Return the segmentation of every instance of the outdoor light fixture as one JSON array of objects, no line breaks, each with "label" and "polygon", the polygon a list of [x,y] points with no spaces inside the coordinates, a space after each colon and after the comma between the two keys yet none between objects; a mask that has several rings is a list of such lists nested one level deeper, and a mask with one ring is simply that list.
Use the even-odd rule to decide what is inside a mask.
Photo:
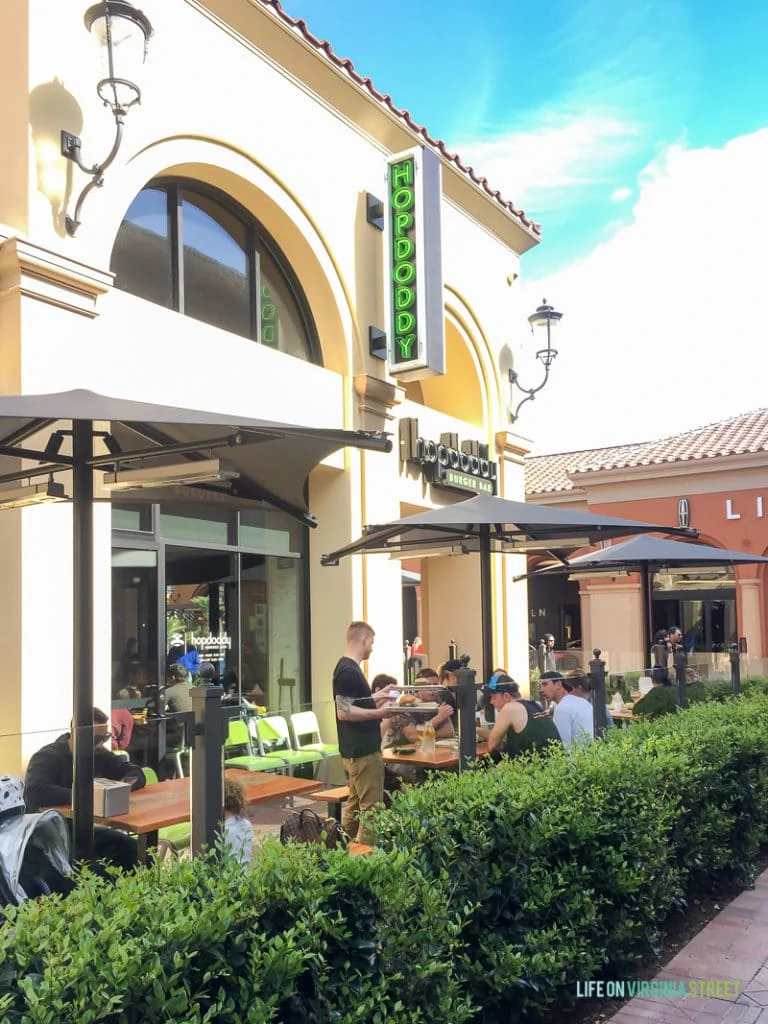
[{"label": "outdoor light fixture", "polygon": [[108,490],[131,490],[168,487],[228,481],[239,478],[239,474],[229,461],[222,459],[210,459],[187,462],[180,464],[121,470],[103,474],[103,487]]},{"label": "outdoor light fixture", "polygon": [[111,109],[115,122],[116,133],[111,150],[102,162],[89,167],[81,159],[81,138],[65,130],[61,131],[61,154],[91,176],[91,180],[82,191],[76,203],[73,216],[64,218],[68,235],[74,236],[80,224],[80,213],[85,199],[91,190],[103,186],[104,172],[117,156],[122,140],[125,116],[129,108],[141,100],[141,92],[135,81],[139,76],[146,57],[148,42],[153,33],[151,24],[145,14],[125,0],[105,0],[90,7],[84,15],[85,26],[101,47],[105,75],[97,84],[97,92],[103,103]]},{"label": "outdoor light fixture", "polygon": [[10,489],[0,489],[0,509],[18,508],[33,505],[70,500],[65,492],[64,485],[51,479],[47,483],[32,484]]},{"label": "outdoor light fixture", "polygon": [[517,418],[522,405],[533,398],[547,383],[551,366],[558,353],[551,343],[552,330],[562,318],[563,314],[557,311],[543,299],[542,303],[528,319],[532,333],[536,330],[546,330],[546,348],[539,349],[536,353],[536,358],[540,360],[546,370],[543,380],[537,387],[529,389],[523,387],[519,384],[517,372],[513,369],[509,369],[509,379],[513,394],[515,387],[525,395],[518,404],[514,412],[510,412],[510,422],[515,422]]}]

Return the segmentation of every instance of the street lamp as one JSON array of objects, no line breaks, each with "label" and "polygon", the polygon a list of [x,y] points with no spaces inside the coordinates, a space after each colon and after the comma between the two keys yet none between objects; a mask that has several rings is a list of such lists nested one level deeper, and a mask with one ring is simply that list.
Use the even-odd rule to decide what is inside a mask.
[{"label": "street lamp", "polygon": [[65,130],[61,131],[61,154],[91,176],[91,180],[82,191],[76,203],[73,216],[65,216],[65,225],[68,235],[74,236],[80,224],[80,214],[84,200],[92,189],[101,187],[104,182],[104,172],[117,156],[122,140],[124,121],[128,108],[141,101],[141,92],[137,82],[146,57],[149,40],[153,33],[151,23],[144,13],[125,0],[105,0],[90,7],[84,15],[85,26],[100,46],[103,61],[104,75],[96,86],[99,97],[110,108],[115,121],[115,137],[111,150],[102,162],[89,167],[81,161],[81,138]]},{"label": "street lamp", "polygon": [[533,398],[547,383],[551,366],[558,353],[556,349],[552,347],[552,331],[562,318],[563,314],[557,311],[543,299],[542,303],[528,319],[532,333],[537,330],[546,330],[546,348],[539,349],[536,353],[536,358],[540,360],[546,370],[542,381],[537,387],[529,389],[522,387],[519,383],[517,371],[509,368],[509,379],[513,394],[515,387],[525,395],[518,404],[514,412],[510,412],[510,422],[515,422],[517,418],[522,405]]}]

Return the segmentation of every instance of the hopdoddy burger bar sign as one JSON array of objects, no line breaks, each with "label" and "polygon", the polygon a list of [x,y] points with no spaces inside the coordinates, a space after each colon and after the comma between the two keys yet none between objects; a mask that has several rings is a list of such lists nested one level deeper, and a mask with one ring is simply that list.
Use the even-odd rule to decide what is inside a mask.
[{"label": "hopdoddy burger bar sign", "polygon": [[480,493],[492,495],[497,494],[497,464],[488,458],[489,450],[487,445],[474,441],[459,441],[457,434],[441,434],[439,441],[419,436],[418,419],[406,418],[400,421],[399,430],[400,456],[402,461],[418,465],[425,477],[432,485],[468,493]]},{"label": "hopdoddy burger bar sign", "polygon": [[441,170],[439,158],[431,151],[421,147],[392,157],[388,162],[387,213],[386,221],[388,318],[387,330],[389,372],[403,380],[415,380],[445,372],[441,230]]}]

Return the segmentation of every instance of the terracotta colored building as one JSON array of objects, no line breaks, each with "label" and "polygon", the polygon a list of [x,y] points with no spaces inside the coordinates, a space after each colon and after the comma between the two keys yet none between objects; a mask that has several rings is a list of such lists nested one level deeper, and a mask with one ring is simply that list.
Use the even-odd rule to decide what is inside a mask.
[{"label": "terracotta colored building", "polygon": [[[526,458],[526,500],[653,522],[688,525],[698,530],[701,541],[727,549],[763,555],[768,551],[768,408],[663,439],[626,445]],[[768,664],[768,628],[765,567],[756,565],[710,571],[689,570],[656,574],[653,582],[654,630],[676,624],[682,628],[690,662],[710,672],[726,668],[728,644],[743,638],[748,649],[742,663],[748,672],[764,672]],[[614,670],[642,667],[640,581],[636,573],[608,577],[529,580],[529,622],[532,641],[548,630],[561,649],[580,640],[584,652],[600,646]]]}]

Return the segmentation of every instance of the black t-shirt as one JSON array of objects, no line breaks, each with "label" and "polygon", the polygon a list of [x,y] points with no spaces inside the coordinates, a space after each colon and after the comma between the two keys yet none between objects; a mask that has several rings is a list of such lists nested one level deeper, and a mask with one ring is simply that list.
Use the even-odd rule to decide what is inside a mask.
[{"label": "black t-shirt", "polygon": [[[342,721],[337,718],[337,727],[340,753],[342,757],[355,758],[366,756],[381,749],[381,736],[380,723],[378,719],[359,721]],[[370,687],[359,665],[352,658],[342,657],[336,665],[333,676],[333,695],[345,697],[355,701],[355,707],[376,709],[376,705],[372,697]]]}]

